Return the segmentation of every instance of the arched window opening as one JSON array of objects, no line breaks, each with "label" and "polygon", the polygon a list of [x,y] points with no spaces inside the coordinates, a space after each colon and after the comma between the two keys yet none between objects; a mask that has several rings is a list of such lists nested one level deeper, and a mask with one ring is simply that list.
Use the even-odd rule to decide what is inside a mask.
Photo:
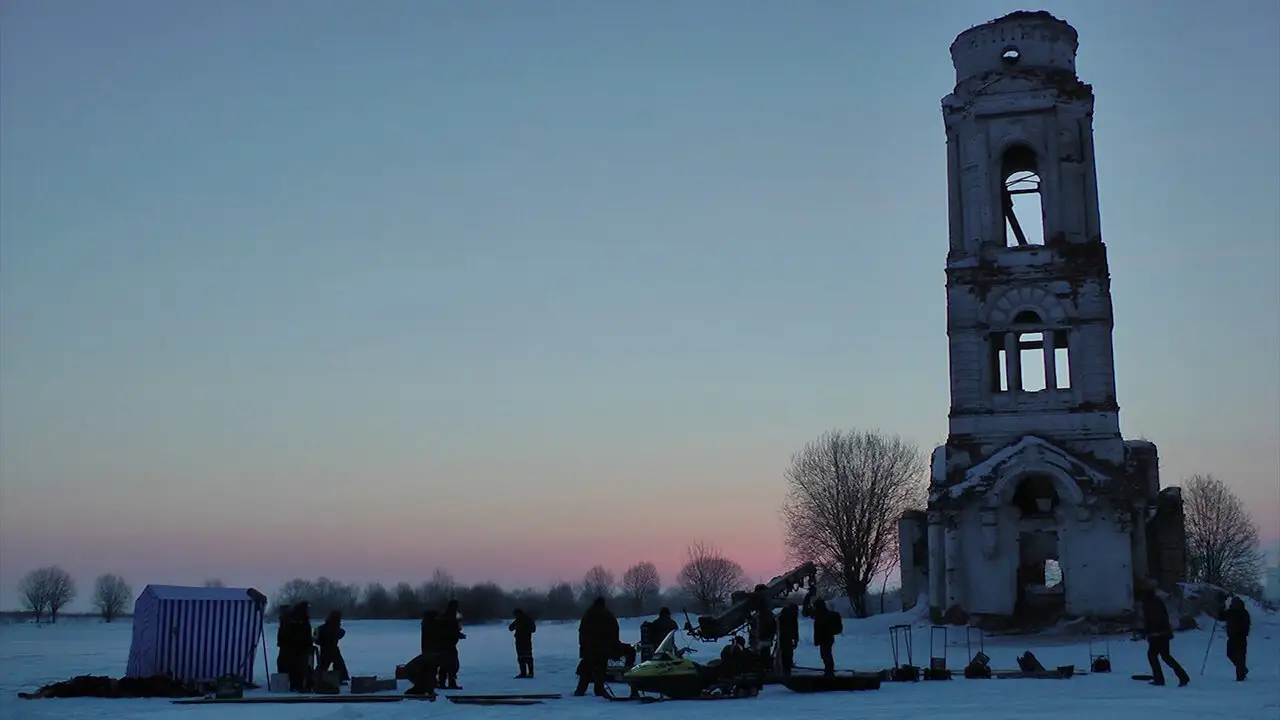
[{"label": "arched window opening", "polygon": [[1044,476],[1036,475],[1024,479],[1018,486],[1014,493],[1012,500],[1013,505],[1018,509],[1022,518],[1051,517],[1060,503],[1060,498],[1050,478]]},{"label": "arched window opening", "polygon": [[1007,247],[1044,245],[1044,219],[1036,155],[1031,149],[1021,145],[1015,145],[1004,152],[1001,164],[1003,214],[1005,219],[1005,239]]},{"label": "arched window opening", "polygon": [[1023,311],[1016,316],[1015,325],[1027,327],[1007,332],[996,332],[989,335],[991,392],[1002,393],[1012,390],[1027,393],[1071,389],[1070,354],[1067,330],[1032,330],[1041,320],[1033,311]]}]

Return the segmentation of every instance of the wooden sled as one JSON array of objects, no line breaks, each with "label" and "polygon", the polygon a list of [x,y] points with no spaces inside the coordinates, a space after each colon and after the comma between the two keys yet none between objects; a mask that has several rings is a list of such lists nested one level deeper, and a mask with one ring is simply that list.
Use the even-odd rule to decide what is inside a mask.
[{"label": "wooden sled", "polygon": [[1009,671],[993,671],[992,677],[1000,679],[1070,679],[1073,675],[1081,673],[1068,673],[1055,670],[1029,671],[1013,670]]},{"label": "wooden sled", "polygon": [[546,700],[554,700],[561,699],[562,695],[558,693],[540,694],[516,694],[454,694],[445,696],[451,703],[463,705],[490,706],[522,706],[542,704]]},{"label": "wooden sled", "polygon": [[350,695],[291,695],[261,696],[234,698],[199,698],[172,700],[173,705],[218,705],[241,704],[349,704],[392,703],[407,700],[435,700],[429,696],[378,695],[364,694]]},{"label": "wooden sled", "polygon": [[878,673],[854,673],[845,675],[838,675],[829,677],[821,675],[793,675],[781,679],[781,683],[789,690],[799,693],[861,691],[880,689],[882,680]]}]

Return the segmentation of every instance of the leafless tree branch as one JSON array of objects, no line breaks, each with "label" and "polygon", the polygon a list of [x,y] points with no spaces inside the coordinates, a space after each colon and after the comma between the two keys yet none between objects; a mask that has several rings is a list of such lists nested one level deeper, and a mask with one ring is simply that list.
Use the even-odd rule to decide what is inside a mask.
[{"label": "leafless tree branch", "polygon": [[111,622],[123,613],[132,597],[132,590],[128,583],[119,575],[108,573],[98,577],[95,583],[93,598],[94,606],[106,622]]},{"label": "leafless tree branch", "polygon": [[786,475],[788,495],[781,511],[789,554],[794,562],[815,562],[847,596],[857,616],[865,618],[867,590],[874,577],[891,569],[897,561],[898,519],[905,510],[923,503],[928,461],[919,447],[897,436],[889,436],[877,431],[830,431],[795,454]]},{"label": "leafless tree branch", "polygon": [[687,548],[687,561],[677,576],[677,585],[699,604],[701,612],[712,612],[727,602],[734,591],[745,588],[747,581],[742,567],[722,554],[717,548],[709,543],[698,541]]},{"label": "leafless tree branch", "polygon": [[624,572],[621,583],[622,594],[630,606],[630,610],[637,615],[641,614],[649,610],[661,593],[660,576],[655,563],[644,561],[636,564]]},{"label": "leafless tree branch", "polygon": [[1195,475],[1184,482],[1182,488],[1187,544],[1188,578],[1193,581],[1217,585],[1233,592],[1256,594],[1260,584],[1264,565],[1264,555],[1260,547],[1258,528],[1240,500],[1222,481],[1211,475]]},{"label": "leafless tree branch", "polygon": [[588,570],[584,575],[581,587],[580,594],[583,603],[589,603],[598,597],[611,598],[614,592],[615,580],[613,573],[602,565],[596,565]]},{"label": "leafless tree branch", "polygon": [[57,566],[50,566],[30,571],[19,583],[19,592],[27,609],[33,613],[37,623],[47,611],[51,622],[56,623],[59,610],[74,599],[76,592],[74,580],[66,571]]}]

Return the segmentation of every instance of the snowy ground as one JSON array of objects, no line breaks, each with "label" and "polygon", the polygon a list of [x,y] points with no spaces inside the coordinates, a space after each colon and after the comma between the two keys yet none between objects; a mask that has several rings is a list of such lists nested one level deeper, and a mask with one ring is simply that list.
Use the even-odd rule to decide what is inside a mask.
[{"label": "snowy ground", "polygon": [[[1149,717],[1170,718],[1280,718],[1280,617],[1255,610],[1250,646],[1250,679],[1236,684],[1221,634],[1216,634],[1203,677],[1200,669],[1210,634],[1206,629],[1177,634],[1172,651],[1194,678],[1189,688],[1155,687],[1129,679],[1131,674],[1147,672],[1144,643],[1114,637],[1109,645],[1115,672],[1060,680],[954,680],[911,684],[885,683],[879,691],[802,696],[771,685],[759,698],[708,702],[671,702],[645,706],[572,696],[576,678],[576,623],[543,623],[535,637],[537,679],[517,681],[512,639],[503,625],[473,626],[461,647],[461,683],[467,693],[563,693],[566,697],[537,706],[497,708],[414,702],[374,705],[174,706],[166,700],[18,699],[15,694],[79,674],[122,675],[132,632],[128,621],[108,625],[84,620],[52,626],[0,625],[0,718],[19,719],[97,720],[104,718],[278,720],[307,719],[344,720],[449,717],[679,718],[714,715],[732,717],[903,717],[1089,719]],[[418,637],[416,623],[396,621],[350,621],[343,648],[352,673],[386,676],[417,653]],[[836,645],[836,661],[841,668],[871,670],[893,665],[887,628],[894,623],[914,622],[915,664],[928,665],[930,630],[915,614],[882,616],[863,621],[845,620],[846,632]],[[1071,664],[1082,670],[1089,665],[1088,645],[1077,638],[1039,636],[987,640],[986,649],[996,669],[1016,669],[1015,657],[1029,648],[1048,667]],[[968,661],[963,631],[950,631],[949,666],[958,670]],[[806,642],[797,653],[798,665],[820,666],[816,649]],[[694,642],[699,660],[717,656],[719,646]],[[639,621],[623,620],[624,639],[637,638]]]}]

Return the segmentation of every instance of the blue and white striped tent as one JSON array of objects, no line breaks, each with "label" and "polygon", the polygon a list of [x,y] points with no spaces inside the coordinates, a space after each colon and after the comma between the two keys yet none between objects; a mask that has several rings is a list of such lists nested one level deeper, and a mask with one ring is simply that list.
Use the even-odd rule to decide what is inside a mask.
[{"label": "blue and white striped tent", "polygon": [[253,683],[254,660],[258,643],[263,631],[266,597],[254,589],[216,588],[148,585],[134,603],[133,634],[126,675],[130,677],[146,677],[171,674],[174,679],[183,682],[206,682],[230,675]]}]

